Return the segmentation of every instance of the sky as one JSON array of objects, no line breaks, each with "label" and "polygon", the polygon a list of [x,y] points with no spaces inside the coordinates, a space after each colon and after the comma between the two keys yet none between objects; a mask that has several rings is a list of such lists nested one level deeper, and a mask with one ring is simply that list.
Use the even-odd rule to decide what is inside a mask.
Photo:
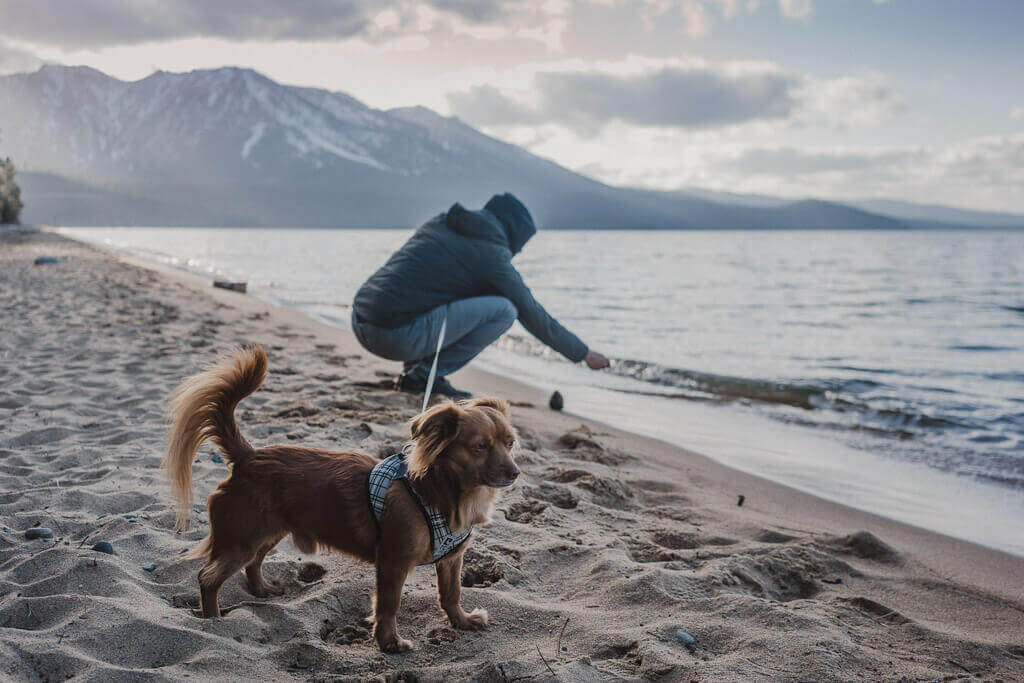
[{"label": "sky", "polygon": [[181,71],[230,65],[251,67],[281,82],[341,90],[376,108],[424,105],[607,183],[668,190],[694,188],[789,197],[888,198],[1024,214],[1024,2],[1017,0],[216,0],[0,0],[0,74],[31,70],[43,63],[84,64],[129,81],[158,70]]}]

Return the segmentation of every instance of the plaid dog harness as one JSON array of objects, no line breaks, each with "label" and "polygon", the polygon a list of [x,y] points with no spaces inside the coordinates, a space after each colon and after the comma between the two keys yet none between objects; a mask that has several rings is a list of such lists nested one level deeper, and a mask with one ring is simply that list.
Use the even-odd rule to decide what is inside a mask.
[{"label": "plaid dog harness", "polygon": [[468,539],[472,532],[472,526],[459,534],[453,533],[443,515],[435,508],[424,501],[408,478],[408,471],[405,460],[407,446],[403,451],[387,458],[376,465],[369,474],[367,480],[367,487],[370,506],[380,534],[380,521],[384,515],[386,494],[392,483],[398,479],[402,481],[420,509],[430,530],[432,559],[428,564],[437,562],[456,550]]}]

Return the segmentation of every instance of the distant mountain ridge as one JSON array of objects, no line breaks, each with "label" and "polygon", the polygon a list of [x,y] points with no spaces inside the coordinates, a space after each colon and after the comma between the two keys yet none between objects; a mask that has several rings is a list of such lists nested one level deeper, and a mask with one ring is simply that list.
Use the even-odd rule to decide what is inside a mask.
[{"label": "distant mountain ridge", "polygon": [[33,223],[67,225],[168,225],[311,227],[383,227],[416,225],[456,201],[478,207],[494,192],[511,191],[520,196],[544,227],[639,228],[904,228],[918,223],[868,208],[823,201],[734,202],[682,192],[660,192],[607,186],[423,107],[377,110],[343,93],[280,84],[253,70],[233,67],[178,73],[156,72],[136,82],[121,81],[89,67],[45,66],[34,73],[0,76],[0,128],[4,153],[15,158],[26,204],[23,220]]}]

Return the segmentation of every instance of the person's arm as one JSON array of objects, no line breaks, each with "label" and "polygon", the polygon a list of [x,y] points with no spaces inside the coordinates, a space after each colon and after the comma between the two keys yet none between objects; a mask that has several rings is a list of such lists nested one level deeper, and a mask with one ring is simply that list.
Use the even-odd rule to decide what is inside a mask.
[{"label": "person's arm", "polygon": [[511,301],[517,308],[519,322],[535,337],[573,362],[585,361],[593,370],[609,366],[607,359],[599,353],[590,350],[581,340],[552,317],[534,297],[518,272],[509,261],[500,261],[488,275],[489,280],[496,290]]}]

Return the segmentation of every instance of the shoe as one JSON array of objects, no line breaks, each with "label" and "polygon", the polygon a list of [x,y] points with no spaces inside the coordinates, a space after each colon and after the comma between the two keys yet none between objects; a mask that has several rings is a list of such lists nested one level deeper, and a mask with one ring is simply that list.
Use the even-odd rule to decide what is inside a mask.
[{"label": "shoe", "polygon": [[471,398],[472,394],[469,392],[459,390],[452,386],[445,377],[439,377],[435,379],[433,394],[445,396],[454,400],[461,400]]},{"label": "shoe", "polygon": [[395,390],[406,393],[421,394],[425,391],[426,385],[426,380],[410,375],[406,373],[402,373],[396,378],[394,386]]},{"label": "shoe", "polygon": [[[425,392],[427,381],[423,379],[403,373],[398,376],[395,382],[395,389],[402,392],[416,394],[421,394]],[[473,394],[454,388],[445,377],[436,377],[434,383],[432,394],[444,396],[456,400],[460,400],[470,398]]]}]

